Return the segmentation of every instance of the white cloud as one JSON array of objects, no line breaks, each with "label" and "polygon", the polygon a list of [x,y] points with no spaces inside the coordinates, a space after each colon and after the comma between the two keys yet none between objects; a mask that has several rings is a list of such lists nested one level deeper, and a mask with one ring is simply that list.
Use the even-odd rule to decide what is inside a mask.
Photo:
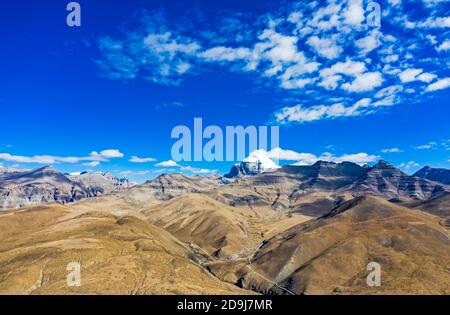
[{"label": "white cloud", "polygon": [[311,83],[315,81],[314,79],[308,78],[300,78],[296,79],[282,80],[281,86],[286,89],[300,89]]},{"label": "white cloud", "polygon": [[381,86],[383,82],[383,78],[381,72],[368,72],[359,75],[350,83],[344,83],[342,86],[343,89],[349,92],[365,92],[370,91],[377,87]]},{"label": "white cloud", "polygon": [[215,47],[207,50],[199,54],[200,57],[212,61],[228,61],[243,60],[247,60],[251,57],[252,53],[249,48],[234,48],[219,46],[220,47]]},{"label": "white cloud", "polygon": [[278,123],[287,123],[296,122],[298,123],[315,121],[323,119],[328,119],[340,117],[358,116],[366,112],[366,110],[370,108],[371,104],[371,99],[365,97],[351,106],[345,106],[341,103],[337,103],[329,106],[321,105],[312,106],[306,108],[300,105],[298,105],[291,107],[286,107],[275,113],[275,118]]},{"label": "white cloud", "polygon": [[150,173],[150,171],[146,170],[141,171],[137,171],[125,170],[126,171],[122,171],[118,174],[121,176],[126,176],[124,177],[133,176],[142,176],[146,175]]},{"label": "white cloud", "polygon": [[336,40],[332,38],[320,38],[317,36],[311,36],[307,41],[308,45],[309,45],[320,55],[328,59],[334,59],[340,56],[340,55],[343,51],[343,48],[337,45]]},{"label": "white cloud", "polygon": [[358,77],[366,71],[366,67],[364,63],[359,61],[353,61],[348,59],[344,62],[339,62],[328,68],[325,68],[320,71],[320,75],[322,79],[319,85],[327,89],[332,90],[336,89],[338,85],[342,78],[342,75],[354,77]]},{"label": "white cloud", "polygon": [[435,45],[437,43],[436,36],[428,34],[427,36],[426,34],[426,38],[429,40],[430,44]]},{"label": "white cloud", "polygon": [[445,2],[447,2],[450,0],[422,0],[425,5],[431,8]]},{"label": "white cloud", "polygon": [[395,148],[390,148],[382,149],[381,152],[384,153],[398,153],[405,152],[397,147],[393,147]]},{"label": "white cloud", "polygon": [[303,54],[297,50],[297,46],[298,38],[294,36],[289,36],[283,35],[271,29],[266,29],[258,38],[263,42],[256,46],[256,50],[261,49],[263,50],[263,56],[267,59],[271,60],[273,64],[297,62],[299,61],[303,61],[305,58]]},{"label": "white cloud", "polygon": [[389,86],[380,90],[375,94],[375,98],[383,98],[398,94],[399,93],[403,91],[403,87],[400,85],[391,85],[393,86]]},{"label": "white cloud", "polygon": [[101,164],[100,163],[99,161],[91,161],[93,162],[85,163],[83,165],[92,167],[96,167]]},{"label": "white cloud", "polygon": [[404,83],[407,83],[415,81],[420,81],[428,83],[435,79],[437,76],[433,74],[429,73],[425,73],[424,74],[423,69],[410,68],[401,72],[399,75],[400,80]]},{"label": "white cloud", "polygon": [[182,171],[187,172],[195,174],[201,174],[205,175],[209,174],[210,175],[217,174],[218,172],[217,170],[213,170],[200,168],[196,168],[189,166],[184,166],[179,169]]},{"label": "white cloud", "polygon": [[417,80],[428,83],[432,81],[437,78],[437,76],[433,74],[429,73],[423,73],[418,76],[417,75]]},{"label": "white cloud", "polygon": [[330,153],[326,152],[319,156],[316,156],[312,154],[303,153],[306,158],[297,161],[294,165],[309,165],[313,164],[318,161],[325,161],[337,163],[350,162],[361,165],[377,161],[380,157],[375,155],[371,155],[367,153],[345,154],[341,156],[335,156]]},{"label": "white cloud", "polygon": [[410,68],[412,69],[407,69],[401,72],[399,75],[400,80],[404,83],[415,81],[417,76],[423,72],[423,69],[418,69]]},{"label": "white cloud", "polygon": [[406,163],[401,163],[400,165],[400,169],[401,168],[405,170],[408,171],[412,169],[420,166],[419,164],[414,161],[410,161]]},{"label": "white cloud", "polygon": [[450,87],[450,77],[442,79],[441,79],[432,84],[431,84],[426,88],[426,92],[430,92],[445,89],[449,87]]},{"label": "white cloud", "polygon": [[296,161],[305,160],[312,161],[311,164],[317,161],[317,157],[313,154],[309,153],[300,153],[290,150],[285,150],[280,148],[276,148],[268,152],[268,156],[272,159],[279,160],[292,161]]},{"label": "white cloud", "polygon": [[423,145],[416,146],[415,149],[422,150],[426,150],[435,148],[437,144],[435,141],[432,141],[428,143]]},{"label": "white cloud", "polygon": [[157,53],[163,54],[167,54],[172,57],[179,53],[192,54],[199,50],[200,46],[195,42],[183,43],[178,42],[177,39],[173,39],[173,34],[170,32],[166,32],[161,34],[150,34],[144,38],[144,45],[149,49]]},{"label": "white cloud", "polygon": [[450,27],[450,16],[446,17],[433,17],[433,16],[428,18],[424,21],[417,23],[416,26],[423,28],[446,28]]},{"label": "white cloud", "polygon": [[397,6],[401,4],[402,0],[388,0],[388,3],[394,6]]},{"label": "white cloud", "polygon": [[326,161],[338,163],[345,162],[351,162],[359,164],[363,164],[373,162],[379,159],[380,157],[375,155],[371,155],[366,153],[346,154],[339,156],[334,156],[333,154],[326,152],[318,156],[312,153],[300,153],[292,150],[277,148],[265,153],[268,157],[275,160],[292,161],[296,161],[295,165],[311,165],[319,161]]},{"label": "white cloud", "polygon": [[355,154],[347,154],[340,157],[334,158],[332,158],[333,161],[338,163],[347,161],[348,162],[352,162],[358,164],[363,164],[372,162],[376,161],[381,157],[374,155],[370,155],[366,153],[359,153]]},{"label": "white cloud", "polygon": [[450,50],[450,40],[445,40],[442,44],[437,47],[436,49],[438,52],[445,51],[446,51]]},{"label": "white cloud", "polygon": [[359,25],[364,19],[364,11],[363,7],[362,2],[361,0],[349,0],[349,4],[345,10],[344,15],[345,21],[347,24],[354,25]]},{"label": "white cloud", "polygon": [[287,68],[279,77],[280,78],[282,87],[287,89],[298,88],[302,88],[307,84],[311,83],[316,80],[312,78],[305,78],[304,76],[305,74],[315,72],[319,68],[320,64],[316,62],[309,62],[307,63],[298,63]]},{"label": "white cloud", "polygon": [[106,159],[111,158],[121,158],[125,155],[116,149],[107,149],[109,150],[104,150],[99,153],[98,153],[95,151],[94,150],[91,154],[91,156],[95,157],[106,158]]},{"label": "white cloud", "polygon": [[[424,20],[407,21],[418,16],[407,12],[401,0],[389,0],[382,13],[389,34],[367,26],[364,9],[367,3],[361,0],[331,0],[327,1],[313,1],[301,6],[289,5],[263,16],[254,24],[239,16],[234,16],[240,27],[246,25],[247,30],[234,29],[233,34],[224,34],[218,29],[206,29],[198,33],[190,29],[182,33],[191,34],[188,38],[167,23],[160,25],[140,28],[126,34],[124,40],[107,40],[106,55],[111,57],[114,64],[113,70],[122,69],[127,78],[140,76],[161,84],[179,83],[182,74],[207,71],[207,65],[216,62],[233,71],[258,73],[264,87],[276,84],[283,89],[292,90],[292,96],[304,98],[302,105],[286,107],[276,114],[284,121],[291,119],[295,121],[313,121],[328,118],[358,116],[375,112],[377,107],[389,106],[421,97],[420,88],[416,88],[416,93],[409,93],[410,88],[398,86],[393,79],[406,83],[418,81],[428,83],[427,92],[448,87],[447,78],[434,82],[440,76],[448,62],[445,53],[441,53],[438,59],[427,55],[426,48],[430,53],[430,45],[439,52],[446,52],[450,45],[443,32],[429,31],[425,27],[445,27],[448,20],[442,6],[435,6]],[[374,98],[367,106],[355,106],[357,93],[367,93],[366,97]],[[403,31],[390,27],[392,23],[403,24],[416,29]],[[341,101],[327,101],[335,95],[331,91],[341,89],[337,93],[346,99]],[[208,37],[199,33],[210,32]],[[190,69],[198,65],[194,72]],[[244,31],[246,35],[242,41]]]},{"label": "white cloud", "polygon": [[180,167],[180,165],[174,161],[172,160],[167,160],[169,161],[165,161],[155,164],[155,166],[160,167]]},{"label": "white cloud", "polygon": [[24,156],[16,155],[12,155],[8,153],[0,153],[0,160],[5,160],[10,162],[25,163],[47,164],[64,163],[77,163],[85,161],[92,162],[106,162],[110,159],[116,158],[120,158],[124,156],[119,150],[113,149],[104,150],[99,153],[95,151],[91,152],[90,156],[80,157],[66,157],[47,155]]},{"label": "white cloud", "polygon": [[154,158],[149,157],[141,158],[137,156],[132,156],[129,160],[129,162],[136,163],[142,163],[153,162],[157,160]]},{"label": "white cloud", "polygon": [[364,63],[359,61],[353,61],[349,59],[348,59],[344,62],[339,62],[335,64],[331,67],[330,68],[326,68],[320,71],[320,76],[325,77],[337,74],[341,74],[349,76],[356,76],[366,71],[366,67]]},{"label": "white cloud", "polygon": [[330,30],[334,28],[339,28],[341,23],[340,22],[341,18],[339,14],[342,8],[342,4],[330,1],[328,5],[324,7],[317,8],[317,2],[313,1],[310,6],[312,8],[317,9],[317,10],[309,21],[307,21],[307,26],[302,29],[300,33],[303,34],[311,32],[315,28],[321,31],[325,31]]},{"label": "white cloud", "polygon": [[395,54],[391,54],[386,56],[382,59],[383,61],[383,62],[387,63],[391,63],[395,62],[399,60],[399,55]]},{"label": "white cloud", "polygon": [[341,82],[342,77],[341,75],[331,75],[323,78],[322,80],[318,85],[323,87],[326,89],[330,90],[334,90],[338,87],[340,80]]},{"label": "white cloud", "polygon": [[380,46],[381,42],[380,43],[381,32],[375,29],[375,30],[370,31],[372,32],[367,36],[363,38],[359,39],[355,42],[356,48],[357,46],[360,50],[361,54],[366,54],[372,51],[378,47]]}]

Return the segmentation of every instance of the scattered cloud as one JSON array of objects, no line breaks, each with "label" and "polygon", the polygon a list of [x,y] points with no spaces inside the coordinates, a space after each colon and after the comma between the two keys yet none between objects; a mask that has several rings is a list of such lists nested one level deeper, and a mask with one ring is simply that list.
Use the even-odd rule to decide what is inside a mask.
[{"label": "scattered cloud", "polygon": [[331,105],[316,105],[308,108],[298,105],[291,107],[285,107],[275,113],[275,120],[279,123],[283,124],[294,123],[294,122],[299,123],[315,121],[325,119],[330,119],[342,117],[360,116],[370,110],[372,106],[372,100],[368,98],[365,98],[360,100],[351,106],[346,107],[342,103],[338,103]]},{"label": "scattered cloud", "polygon": [[445,40],[444,42],[437,47],[436,48],[437,51],[439,52],[446,51],[450,50],[450,40]]},{"label": "scattered cloud", "polygon": [[176,162],[172,160],[167,160],[169,161],[165,161],[155,164],[155,166],[160,167],[180,167],[180,165]]},{"label": "scattered cloud", "polygon": [[416,168],[420,166],[420,164],[419,164],[414,161],[408,161],[410,162],[402,163],[399,165],[403,170],[408,171],[412,169]]},{"label": "scattered cloud", "polygon": [[356,26],[361,24],[365,18],[364,14],[364,10],[362,0],[350,0],[348,5],[344,13],[345,22],[351,25]]},{"label": "scattered cloud", "polygon": [[126,170],[124,171],[119,172],[119,175],[122,176],[126,177],[131,176],[144,176],[149,174],[151,172],[147,170],[139,171]]},{"label": "scattered cloud", "polygon": [[380,41],[381,33],[378,29],[373,29],[368,36],[358,39],[355,43],[356,47],[359,48],[361,54],[365,55],[366,54],[372,51],[381,45],[381,39]]},{"label": "scattered cloud", "polygon": [[118,150],[116,149],[110,149],[108,150],[104,150],[99,153],[98,153],[95,151],[94,150],[91,154],[92,157],[97,157],[101,159],[117,158],[121,158],[125,155]]},{"label": "scattered cloud", "polygon": [[448,88],[449,86],[450,88],[450,77],[436,81],[435,83],[431,84],[426,88],[426,92],[431,92]]},{"label": "scattered cloud", "polygon": [[[373,114],[385,107],[416,101],[420,96],[427,97],[423,92],[432,92],[448,88],[450,84],[447,71],[449,62],[446,53],[450,47],[450,43],[445,29],[450,27],[450,17],[446,16],[442,1],[424,0],[425,7],[408,12],[402,0],[388,0],[383,7],[383,28],[369,26],[365,21],[365,3],[361,0],[335,0],[321,2],[315,1],[300,6],[296,3],[286,4],[273,12],[258,16],[229,12],[216,23],[202,24],[201,32],[197,31],[200,22],[194,19],[181,27],[177,21],[167,19],[163,11],[144,12],[139,26],[124,31],[121,37],[115,38],[106,36],[99,39],[98,46],[101,55],[98,64],[103,74],[110,79],[132,80],[140,78],[162,85],[179,85],[187,76],[209,71],[214,64],[244,75],[255,72],[264,86],[283,89],[302,100],[301,105],[283,104],[283,108],[290,109],[286,117],[299,116],[303,118],[289,120],[293,122],[304,122],[337,117],[352,117]],[[341,102],[326,102],[338,92],[347,98]],[[364,99],[370,99],[370,105],[354,106],[361,100],[361,93]],[[181,107],[181,103],[174,102],[163,106]],[[425,14],[427,18],[419,18]]]},{"label": "scattered cloud", "polygon": [[169,109],[174,108],[184,108],[185,106],[186,105],[182,102],[177,101],[173,101],[171,102],[167,102],[160,105],[158,105],[155,107],[156,109],[169,108]]},{"label": "scattered cloud", "polygon": [[190,173],[194,174],[205,175],[213,175],[218,173],[218,171],[217,170],[213,170],[201,168],[197,168],[189,166],[184,166],[180,168],[181,171]]},{"label": "scattered cloud", "polygon": [[407,69],[401,72],[399,75],[401,82],[406,83],[417,81],[427,82],[428,83],[435,79],[437,76],[433,74],[429,73],[425,73],[424,74],[423,69],[418,69],[410,68],[412,69]]},{"label": "scattered cloud", "polygon": [[350,83],[344,83],[342,86],[343,89],[350,92],[364,92],[371,91],[375,88],[381,86],[383,82],[383,78],[381,72],[368,72],[359,75]]},{"label": "scattered cloud", "polygon": [[398,153],[405,152],[397,147],[393,147],[395,148],[390,148],[382,149],[381,152],[384,153]]},{"label": "scattered cloud", "polygon": [[436,148],[437,144],[437,142],[433,141],[430,142],[426,144],[420,145],[415,147],[415,149],[422,150],[427,150]]},{"label": "scattered cloud", "polygon": [[0,160],[4,160],[9,162],[26,163],[46,164],[65,163],[93,162],[99,162],[94,166],[96,166],[101,162],[107,162],[111,159],[117,158],[121,158],[125,155],[118,150],[114,149],[108,149],[100,152],[94,151],[89,154],[91,155],[80,157],[66,157],[47,155],[24,156],[16,155],[12,155],[8,153],[0,153]]},{"label": "scattered cloud", "polygon": [[374,155],[370,155],[366,153],[347,154],[340,156],[335,156],[330,153],[326,152],[321,155],[314,158],[308,158],[297,161],[294,165],[310,165],[312,161],[314,163],[318,161],[325,161],[332,162],[336,163],[349,162],[355,163],[361,165],[377,161],[381,157]]},{"label": "scattered cloud", "polygon": [[101,164],[100,163],[99,161],[93,161],[91,162],[85,163],[82,165],[92,167],[96,167]]},{"label": "scattered cloud", "polygon": [[313,36],[308,39],[307,43],[320,55],[328,59],[334,59],[340,56],[340,55],[343,51],[343,48],[337,45],[336,40],[332,38],[320,38],[317,36]]},{"label": "scattered cloud", "polygon": [[134,163],[144,163],[153,162],[157,160],[155,158],[147,157],[142,158],[137,156],[132,156],[129,160],[129,162]]},{"label": "scattered cloud", "polygon": [[299,153],[292,150],[286,150],[281,148],[277,148],[267,152],[268,157],[275,160],[296,161],[295,165],[310,165],[315,163],[318,161],[326,161],[338,163],[345,162],[352,162],[358,164],[364,164],[373,162],[378,160],[380,157],[376,155],[371,155],[366,153],[346,154],[340,156],[336,156],[328,152],[323,153],[319,156],[311,153]]}]

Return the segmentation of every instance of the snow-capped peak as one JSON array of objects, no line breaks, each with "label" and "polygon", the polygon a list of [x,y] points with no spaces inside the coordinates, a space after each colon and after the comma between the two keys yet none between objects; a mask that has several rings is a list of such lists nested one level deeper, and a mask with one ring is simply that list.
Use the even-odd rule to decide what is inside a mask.
[{"label": "snow-capped peak", "polygon": [[259,168],[261,172],[277,169],[281,167],[275,163],[269,156],[269,154],[267,151],[260,149],[262,150],[257,150],[251,153],[247,158],[243,160],[243,163],[255,163],[259,165]]}]

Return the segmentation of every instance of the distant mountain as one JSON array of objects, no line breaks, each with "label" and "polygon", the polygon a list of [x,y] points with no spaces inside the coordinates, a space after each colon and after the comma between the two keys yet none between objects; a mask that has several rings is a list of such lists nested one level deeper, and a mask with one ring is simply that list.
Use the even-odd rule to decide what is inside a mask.
[{"label": "distant mountain", "polygon": [[424,200],[429,198],[434,194],[443,190],[442,186],[422,178],[408,175],[392,165],[384,161],[381,161],[371,168],[367,168],[364,174],[356,183],[352,185],[350,189],[354,192],[360,195],[368,194],[381,196],[387,199],[402,198],[409,198],[417,200]]},{"label": "distant mountain", "polygon": [[433,181],[439,182],[446,185],[450,185],[450,170],[446,169],[434,168],[427,166],[416,172],[413,176],[419,177]]},{"label": "distant mountain", "polygon": [[82,173],[78,175],[65,175],[47,166],[45,167],[33,170],[17,170],[0,173],[0,209],[11,208],[19,208],[32,205],[39,205],[54,202],[64,204],[86,198],[102,195],[110,192],[127,188],[130,186],[127,179],[119,179],[108,173]]},{"label": "distant mountain", "polygon": [[0,174],[0,208],[18,208],[26,206],[43,204],[47,203],[56,202],[63,204],[74,201],[93,196],[83,185],[73,182],[61,173],[49,167],[44,167],[35,170]]},{"label": "distant mountain", "polygon": [[69,179],[82,185],[90,189],[96,194],[100,194],[109,193],[113,191],[119,190],[126,189],[132,186],[126,178],[118,178],[109,173],[103,172],[84,172],[78,175],[70,174],[66,175]]},{"label": "distant mountain", "polygon": [[146,190],[147,194],[153,194],[154,198],[166,200],[186,194],[191,193],[207,193],[213,189],[223,185],[221,181],[218,177],[200,176],[194,176],[192,177],[181,174],[164,174],[154,179],[148,181],[141,185],[135,187],[135,190],[140,189]]},{"label": "distant mountain", "polygon": [[357,196],[369,195],[382,197],[388,200],[399,203],[426,200],[447,189],[441,184],[418,177],[408,175],[387,162],[381,161],[373,166],[362,166],[349,162],[338,163],[319,161],[312,165],[304,166],[288,165],[270,172],[265,172],[251,176],[246,176],[234,178],[234,182],[215,191],[215,198],[232,205],[248,204],[254,206],[270,205],[275,209],[283,209],[308,215],[315,216],[324,215],[343,202]]}]

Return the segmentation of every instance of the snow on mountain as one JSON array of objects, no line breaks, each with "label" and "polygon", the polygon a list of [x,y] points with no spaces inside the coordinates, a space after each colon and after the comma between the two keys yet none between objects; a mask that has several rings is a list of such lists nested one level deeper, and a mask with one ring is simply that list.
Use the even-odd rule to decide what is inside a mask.
[{"label": "snow on mountain", "polygon": [[268,154],[269,153],[264,150],[256,150],[250,154],[250,156],[243,160],[243,163],[252,164],[256,165],[258,167],[259,173],[276,170],[277,169],[281,167],[275,163],[269,156]]},{"label": "snow on mountain", "polygon": [[252,176],[267,172],[275,171],[280,168],[269,156],[268,152],[264,150],[257,150],[252,153],[240,163],[234,165],[231,169],[229,173],[224,176],[226,178],[237,178],[245,176]]}]

